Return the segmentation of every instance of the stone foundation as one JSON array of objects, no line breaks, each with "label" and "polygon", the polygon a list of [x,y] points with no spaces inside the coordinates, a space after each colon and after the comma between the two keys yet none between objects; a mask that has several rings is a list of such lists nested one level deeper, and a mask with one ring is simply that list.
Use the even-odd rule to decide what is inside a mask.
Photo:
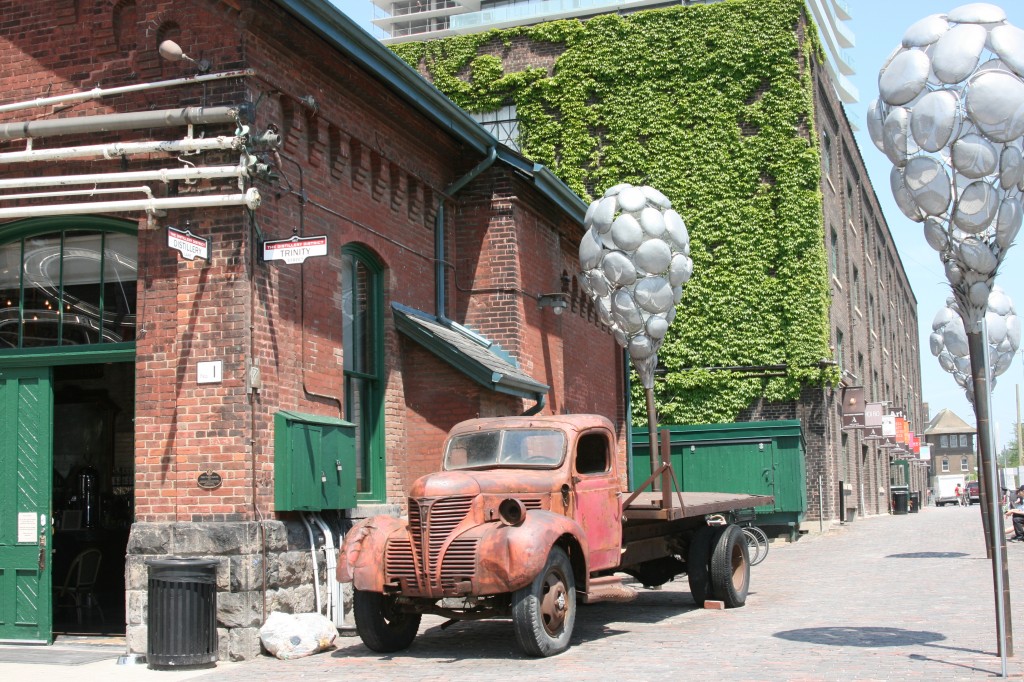
[{"label": "stone foundation", "polygon": [[[149,571],[145,560],[171,557],[216,559],[218,660],[237,661],[250,659],[260,654],[259,629],[267,615],[275,611],[290,613],[316,612],[312,559],[309,536],[301,520],[269,520],[262,522],[202,522],[134,523],[131,530],[126,557],[126,640],[129,653],[145,654],[147,650],[148,585]],[[321,590],[321,602],[326,603],[326,562],[322,531],[313,527],[317,545],[318,584]],[[353,518],[380,513],[398,514],[398,506],[380,505],[353,514]],[[350,614],[350,604],[345,604],[345,612]]]}]

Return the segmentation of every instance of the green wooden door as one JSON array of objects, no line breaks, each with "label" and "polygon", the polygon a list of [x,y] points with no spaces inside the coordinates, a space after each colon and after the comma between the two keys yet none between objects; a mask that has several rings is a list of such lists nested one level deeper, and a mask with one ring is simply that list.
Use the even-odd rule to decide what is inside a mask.
[{"label": "green wooden door", "polygon": [[52,489],[52,397],[49,368],[0,369],[0,488],[3,492],[0,496],[0,641],[51,641],[52,635],[50,550],[51,544],[50,522]]}]

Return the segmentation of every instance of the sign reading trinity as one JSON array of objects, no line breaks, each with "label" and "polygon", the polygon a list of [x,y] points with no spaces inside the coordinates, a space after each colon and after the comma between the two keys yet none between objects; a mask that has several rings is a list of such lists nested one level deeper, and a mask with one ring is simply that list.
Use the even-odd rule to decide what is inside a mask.
[{"label": "sign reading trinity", "polygon": [[308,257],[327,256],[327,235],[309,237],[302,237],[294,236],[286,240],[275,240],[263,242],[263,255],[264,261],[281,260],[289,264],[302,263]]}]

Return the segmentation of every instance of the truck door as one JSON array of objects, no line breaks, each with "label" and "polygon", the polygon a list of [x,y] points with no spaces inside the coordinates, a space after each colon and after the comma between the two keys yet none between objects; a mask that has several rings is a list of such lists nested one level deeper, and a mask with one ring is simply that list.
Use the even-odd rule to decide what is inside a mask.
[{"label": "truck door", "polygon": [[575,499],[574,517],[585,531],[589,548],[588,564],[590,572],[618,566],[621,544],[621,530],[620,487],[611,463],[613,450],[611,435],[602,429],[582,434],[577,440],[573,473],[574,495]]}]

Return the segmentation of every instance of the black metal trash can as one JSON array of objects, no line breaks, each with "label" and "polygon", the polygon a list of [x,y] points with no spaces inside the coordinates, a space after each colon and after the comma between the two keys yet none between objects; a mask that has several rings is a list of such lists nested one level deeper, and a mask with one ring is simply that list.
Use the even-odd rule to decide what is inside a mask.
[{"label": "black metal trash can", "polygon": [[908,512],[909,493],[905,490],[892,490],[893,500],[893,514],[907,514]]},{"label": "black metal trash can", "polygon": [[148,591],[148,615],[147,664],[150,669],[165,669],[214,666],[217,660],[218,646],[216,623],[216,560],[207,559],[168,558],[145,560],[149,568]]},{"label": "black metal trash can", "polygon": [[914,492],[910,493],[909,512],[912,513],[918,513],[920,509],[921,501],[921,494],[918,490]]}]

